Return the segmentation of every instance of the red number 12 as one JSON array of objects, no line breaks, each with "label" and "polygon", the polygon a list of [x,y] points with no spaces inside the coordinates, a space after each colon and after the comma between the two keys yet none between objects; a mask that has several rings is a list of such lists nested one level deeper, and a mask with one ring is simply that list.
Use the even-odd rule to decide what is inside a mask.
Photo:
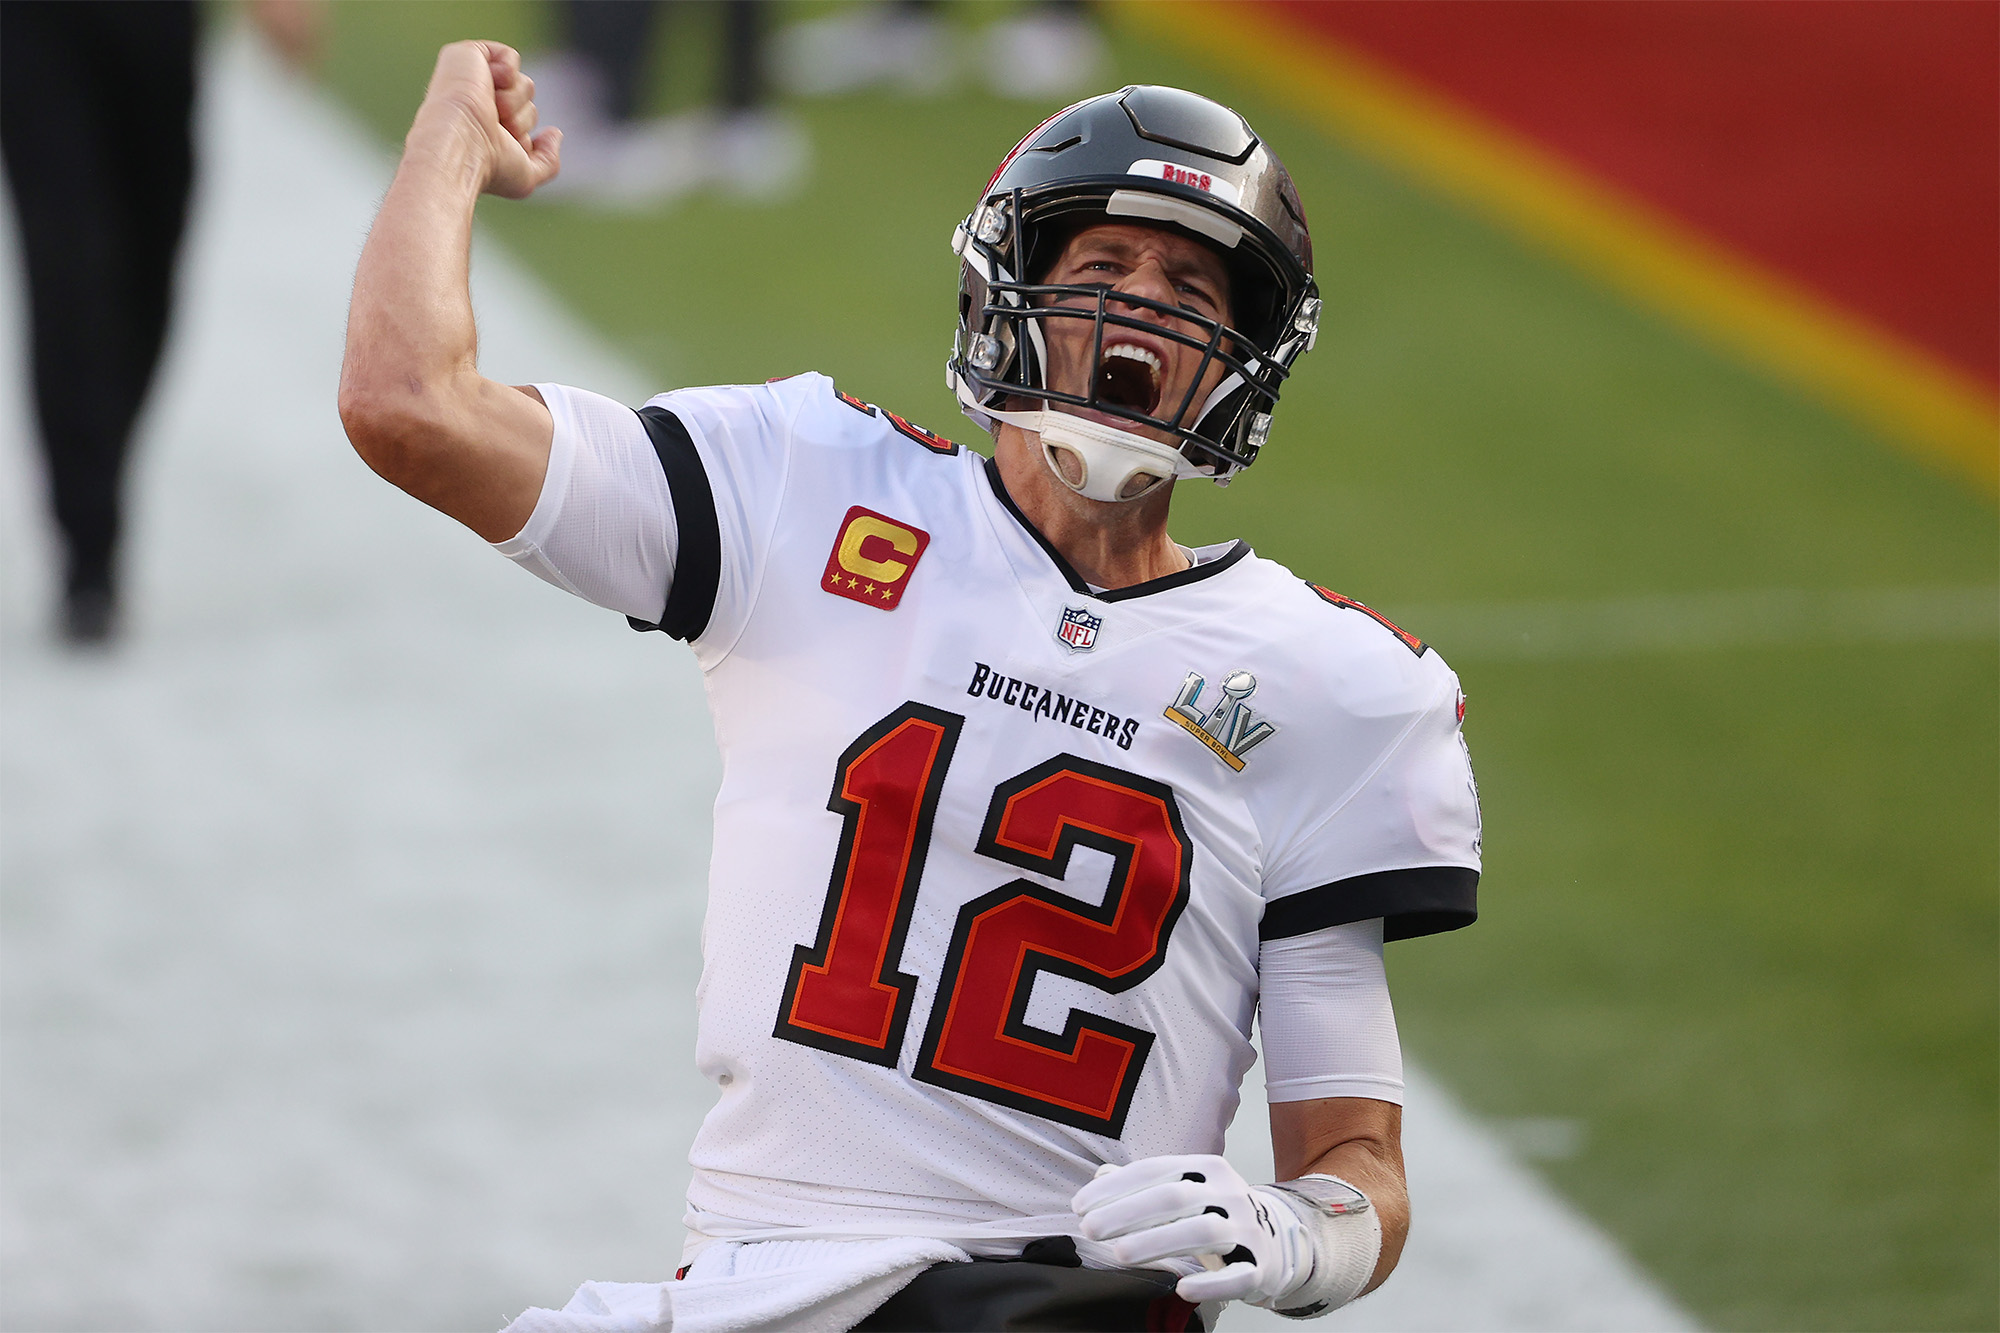
[{"label": "red number 12", "polygon": [[[914,1074],[921,1081],[1115,1138],[1122,1127],[1155,1034],[1073,1009],[1061,1034],[1029,1026],[1024,1016],[1036,976],[1047,970],[1112,993],[1123,992],[1156,972],[1189,894],[1190,846],[1170,787],[1071,755],[1060,755],[1000,785],[993,796],[977,849],[984,856],[1063,879],[1075,845],[1093,846],[1111,855],[1114,868],[1101,906],[1018,878],[966,904],[959,914]],[[865,733],[841,756],[829,808],[845,818],[816,944],[796,948],[774,1036],[892,1068],[900,1053],[917,981],[897,969],[922,871],[939,792],[964,719],[955,714],[909,702]]]}]

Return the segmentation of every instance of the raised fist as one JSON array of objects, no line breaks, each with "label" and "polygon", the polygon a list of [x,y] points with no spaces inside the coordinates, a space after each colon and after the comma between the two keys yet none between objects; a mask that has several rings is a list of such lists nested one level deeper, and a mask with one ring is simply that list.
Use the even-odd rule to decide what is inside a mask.
[{"label": "raised fist", "polygon": [[472,40],[450,44],[441,50],[426,95],[410,134],[413,144],[421,134],[434,130],[472,134],[480,144],[486,169],[481,191],[511,198],[524,198],[558,173],[561,132],[553,128],[537,131],[533,81],[521,70],[519,52],[499,42]]}]

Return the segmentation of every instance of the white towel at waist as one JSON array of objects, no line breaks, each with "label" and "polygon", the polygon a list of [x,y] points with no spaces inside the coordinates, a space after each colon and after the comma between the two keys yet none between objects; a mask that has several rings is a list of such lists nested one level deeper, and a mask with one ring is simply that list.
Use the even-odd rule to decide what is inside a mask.
[{"label": "white towel at waist", "polygon": [[715,1241],[703,1247],[683,1279],[662,1283],[585,1282],[561,1311],[531,1308],[511,1322],[503,1333],[768,1333],[844,1333],[934,1263],[969,1261],[965,1251],[941,1240],[918,1237],[883,1239]]},{"label": "white towel at waist", "polygon": [[[971,1256],[982,1258],[1011,1258],[1019,1255],[1027,1241],[1069,1235],[1084,1267],[1110,1270],[1121,1267],[1108,1243],[1092,1241],[1077,1234],[1078,1220],[1072,1213],[1002,1218],[980,1224],[901,1214],[870,1220],[849,1220],[818,1226],[769,1226],[689,1206],[683,1220],[688,1229],[682,1252],[683,1263],[694,1263],[713,1245],[730,1241],[755,1242],[814,1239],[841,1240],[923,1237],[944,1241]],[[1190,1258],[1168,1258],[1146,1266],[1184,1276],[1202,1270],[1200,1261]]]}]

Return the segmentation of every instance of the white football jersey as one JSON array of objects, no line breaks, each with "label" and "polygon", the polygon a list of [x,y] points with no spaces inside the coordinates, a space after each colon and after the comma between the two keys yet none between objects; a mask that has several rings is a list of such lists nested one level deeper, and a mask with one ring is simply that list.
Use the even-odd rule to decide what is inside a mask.
[{"label": "white football jersey", "polygon": [[970,1239],[1073,1231],[1067,1200],[1100,1166],[1159,1154],[1219,1152],[1252,1051],[1260,943],[1380,916],[1388,939],[1455,927],[1473,918],[1480,828],[1457,679],[1432,650],[1359,604],[1308,583],[1238,543],[1201,549],[1195,567],[1139,586],[1094,593],[1014,507],[990,461],[807,375],[765,385],[683,390],[657,398],[638,414],[661,461],[677,528],[661,629],[690,641],[703,668],[723,761],[700,986],[699,1067],[721,1093],[694,1146],[689,1220],[697,1232],[769,1227]]}]

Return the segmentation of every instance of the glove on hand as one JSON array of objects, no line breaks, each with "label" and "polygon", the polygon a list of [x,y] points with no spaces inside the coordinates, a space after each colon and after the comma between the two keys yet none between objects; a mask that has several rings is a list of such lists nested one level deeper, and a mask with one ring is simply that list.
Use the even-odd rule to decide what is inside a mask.
[{"label": "glove on hand", "polygon": [[1304,1283],[1313,1269],[1313,1242],[1300,1216],[1268,1187],[1252,1186],[1220,1155],[1148,1157],[1121,1167],[1107,1165],[1073,1198],[1071,1206],[1087,1239],[1110,1242],[1118,1263],[1141,1267],[1167,1257],[1199,1255],[1212,1270],[1181,1278],[1176,1292],[1190,1303],[1234,1299],[1270,1304]]}]

